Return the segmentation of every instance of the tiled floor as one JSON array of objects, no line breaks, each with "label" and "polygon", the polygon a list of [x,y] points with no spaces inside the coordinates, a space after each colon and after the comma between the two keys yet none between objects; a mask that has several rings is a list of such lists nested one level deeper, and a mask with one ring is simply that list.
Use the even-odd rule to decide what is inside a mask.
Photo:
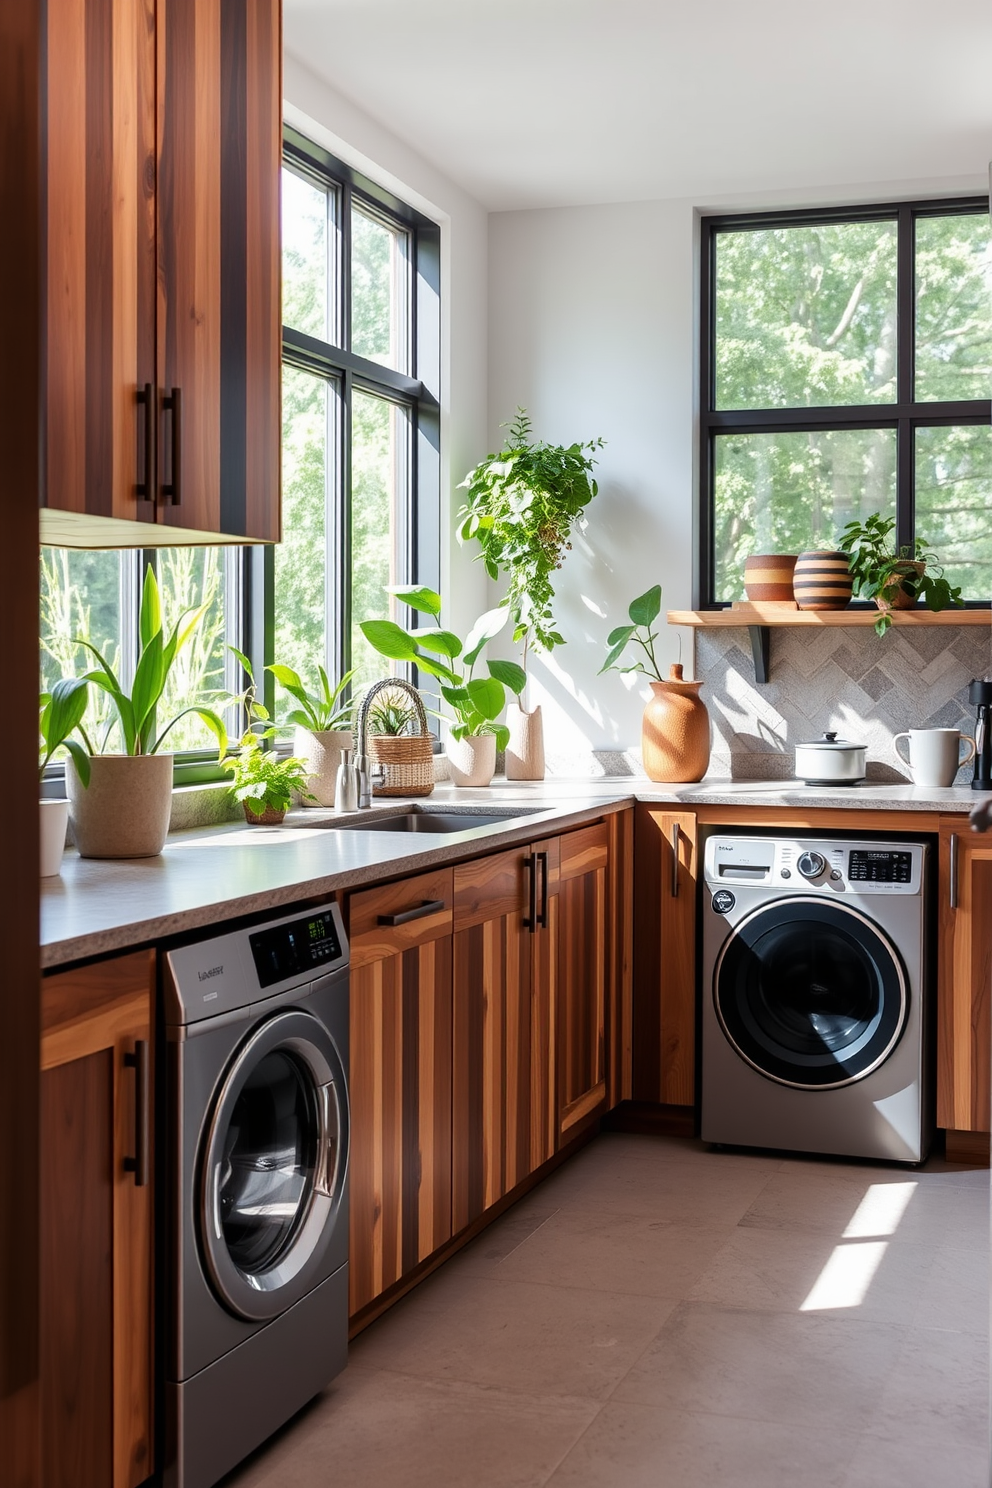
[{"label": "tiled floor", "polygon": [[932,1162],[924,1172],[708,1150],[696,1142],[607,1134],[600,1137],[356,1340],[347,1372],[226,1484],[240,1488],[652,1488],[988,1488],[989,1173]]}]

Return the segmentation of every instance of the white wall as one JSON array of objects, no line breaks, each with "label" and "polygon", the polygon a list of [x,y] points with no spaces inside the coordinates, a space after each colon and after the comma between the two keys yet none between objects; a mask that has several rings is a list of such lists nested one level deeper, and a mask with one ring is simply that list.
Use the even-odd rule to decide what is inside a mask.
[{"label": "white wall", "polygon": [[484,451],[487,437],[487,215],[485,209],[408,146],[323,82],[291,55],[284,60],[284,120],[440,224],[442,288],[441,327],[442,479],[441,483],[442,589],[446,605],[445,622],[463,633],[487,602],[486,576],[457,549],[452,537],[453,488]]},{"label": "white wall", "polygon": [[[639,745],[642,700],[650,694],[641,677],[597,676],[605,654],[605,636],[625,620],[628,600],[661,581],[664,610],[691,607],[698,350],[697,237],[700,211],[913,198],[988,190],[983,178],[949,176],[941,180],[872,184],[811,194],[792,191],[718,202],[679,200],[492,214],[489,224],[489,447],[501,443],[500,422],[510,419],[518,403],[528,407],[537,436],[558,444],[601,435],[608,441],[598,465],[600,493],[588,509],[588,528],[559,573],[557,616],[567,644],[533,667],[532,700],[543,704],[549,754],[579,759],[590,749],[616,750]],[[678,634],[663,625],[657,650],[663,673],[678,654]],[[686,675],[692,675],[692,632],[682,632]]]}]

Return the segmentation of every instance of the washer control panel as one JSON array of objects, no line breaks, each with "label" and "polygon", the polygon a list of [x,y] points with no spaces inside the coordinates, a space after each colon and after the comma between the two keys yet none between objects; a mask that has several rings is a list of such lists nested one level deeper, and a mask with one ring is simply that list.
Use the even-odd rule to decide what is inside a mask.
[{"label": "washer control panel", "polygon": [[826,895],[871,894],[920,894],[926,848],[921,844],[901,842],[843,840],[826,838],[804,839],[759,838],[718,834],[707,839],[704,861],[704,879],[711,889],[713,906],[718,890],[754,884],[781,892],[822,893]]}]

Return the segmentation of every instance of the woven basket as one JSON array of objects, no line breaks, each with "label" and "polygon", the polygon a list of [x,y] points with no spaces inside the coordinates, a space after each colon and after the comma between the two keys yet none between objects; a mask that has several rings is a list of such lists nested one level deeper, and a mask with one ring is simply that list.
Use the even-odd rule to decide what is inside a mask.
[{"label": "woven basket", "polygon": [[398,687],[410,696],[415,705],[420,733],[416,735],[368,735],[369,756],[375,775],[381,770],[381,779],[373,779],[372,794],[376,796],[426,796],[432,793],[434,786],[433,761],[433,741],[428,727],[426,714],[421,698],[400,679],[391,678],[374,685],[362,700],[356,733],[362,736],[369,704],[377,693],[390,687]]}]

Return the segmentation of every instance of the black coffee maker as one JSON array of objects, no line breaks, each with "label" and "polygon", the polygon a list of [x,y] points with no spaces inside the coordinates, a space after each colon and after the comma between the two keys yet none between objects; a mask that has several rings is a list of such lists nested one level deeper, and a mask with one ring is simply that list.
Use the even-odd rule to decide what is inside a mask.
[{"label": "black coffee maker", "polygon": [[969,687],[969,701],[977,707],[975,739],[976,748],[972,789],[980,791],[992,791],[992,679],[973,679]]}]

